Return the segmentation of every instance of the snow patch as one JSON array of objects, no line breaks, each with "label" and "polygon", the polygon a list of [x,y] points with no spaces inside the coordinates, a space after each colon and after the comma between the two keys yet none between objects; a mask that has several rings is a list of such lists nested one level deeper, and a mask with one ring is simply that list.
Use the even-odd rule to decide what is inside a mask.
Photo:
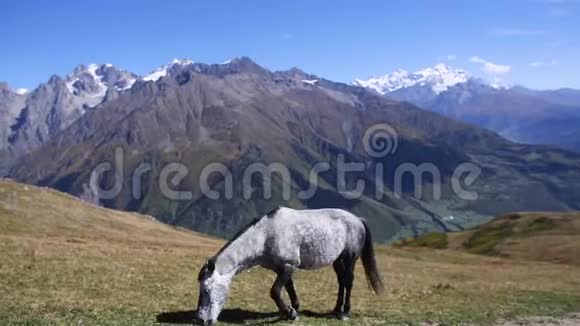
[{"label": "snow patch", "polygon": [[90,74],[96,79],[100,77],[98,75],[97,77],[96,70],[98,69],[98,65],[93,63],[89,64],[86,71]]},{"label": "snow patch", "polygon": [[116,86],[116,89],[119,91],[121,91],[129,89],[133,86],[137,79],[133,78],[126,81],[126,85],[124,87]]},{"label": "snow patch", "polygon": [[314,80],[302,80],[302,82],[310,85],[314,85],[319,81],[316,79],[312,79]]},{"label": "snow patch", "polygon": [[73,78],[75,79],[71,79],[66,82],[66,86],[68,90],[71,94],[74,94],[74,90],[75,90],[74,86],[73,86],[75,82],[79,80],[79,78]]},{"label": "snow patch", "polygon": [[174,58],[171,63],[171,65],[179,65],[183,66],[193,64],[193,61],[189,59],[178,59]]},{"label": "snow patch", "polygon": [[175,65],[184,66],[189,65],[194,63],[192,60],[188,59],[174,59],[168,64],[166,64],[158,68],[142,78],[142,80],[147,81],[156,81],[163,77],[167,75],[169,69]]},{"label": "snow patch", "polygon": [[19,89],[14,89],[14,91],[16,94],[23,95],[27,94],[29,91],[28,89],[24,88],[17,88]]},{"label": "snow patch", "polygon": [[145,81],[156,81],[161,78],[167,75],[167,69],[166,65],[155,70],[149,74],[142,78]]}]

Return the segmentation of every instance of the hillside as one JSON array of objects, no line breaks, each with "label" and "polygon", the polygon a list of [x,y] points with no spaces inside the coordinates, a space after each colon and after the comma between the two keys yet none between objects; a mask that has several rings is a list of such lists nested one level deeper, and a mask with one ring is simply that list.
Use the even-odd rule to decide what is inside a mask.
[{"label": "hillside", "polygon": [[166,225],[157,221],[152,217],[106,209],[86,203],[74,197],[51,189],[19,184],[10,180],[0,179],[0,229],[3,236],[24,236],[38,238],[58,238],[75,243],[76,239],[136,243],[144,242],[183,245],[195,243],[196,246],[202,247],[206,245],[214,247],[222,241],[188,231]]},{"label": "hillside", "polygon": [[465,232],[443,233],[431,233],[410,241],[402,242],[408,246],[429,247],[439,249],[452,249],[477,254],[522,260],[539,261],[580,265],[580,213],[558,213],[538,212],[532,213],[525,212],[509,214],[499,217],[487,223]]},{"label": "hillside", "polygon": [[[138,80],[130,89],[86,112],[63,131],[56,134],[31,153],[19,159],[8,171],[8,176],[21,182],[54,188],[78,197],[95,198],[101,196],[89,187],[91,173],[102,163],[122,161],[124,165],[117,169],[121,189],[117,196],[99,200],[102,206],[150,215],[163,222],[218,236],[230,236],[256,216],[263,214],[280,205],[298,208],[341,207],[367,218],[381,241],[418,235],[430,231],[458,231],[486,221],[492,216],[518,210],[539,210],[562,211],[580,209],[580,155],[552,148],[514,144],[489,131],[435,114],[406,103],[391,100],[363,88],[332,82],[299,70],[271,71],[242,56],[225,64],[186,63],[174,66],[162,77],[153,81]],[[388,124],[396,133],[397,150],[375,158],[366,151],[365,133],[380,124]],[[457,195],[452,182],[456,169],[465,163],[478,167],[482,174],[465,188],[478,194],[477,200],[468,200]],[[161,183],[164,169],[173,163],[182,164],[187,173],[172,189],[190,191],[186,201],[165,196]],[[272,176],[272,199],[266,198],[267,185],[257,174],[246,183],[245,174],[254,163],[282,163],[289,177]],[[208,178],[208,185],[220,194],[218,199],[207,197],[200,187],[204,168],[212,163],[222,163],[232,174],[231,198],[226,198],[227,179],[217,173]],[[427,175],[421,181],[407,174],[398,179],[396,172],[400,166],[435,166],[438,177]],[[341,192],[339,159],[364,166],[362,171],[347,173]],[[366,183],[363,194],[355,199],[343,195],[345,189],[352,190],[360,179]],[[113,188],[117,175],[106,172],[98,182],[105,189]],[[318,163],[328,163],[329,169],[318,176],[316,184],[311,179],[311,169]],[[306,198],[299,197],[300,192],[316,185],[316,193]],[[441,189],[441,198],[436,198],[434,190],[439,185]],[[136,179],[143,183],[137,190],[132,187]],[[395,195],[395,184],[401,184],[399,196]],[[247,189],[253,190],[247,200],[245,195]],[[289,189],[290,196],[284,196],[284,189]],[[384,192],[382,197],[376,196],[377,190]],[[135,179],[137,171],[146,171]],[[418,190],[424,195],[414,197]],[[116,157],[121,152],[122,160]]]},{"label": "hillside", "polygon": [[[163,225],[145,216],[109,210],[86,204],[70,196],[52,190],[0,180],[0,316],[0,325],[150,325],[158,323],[186,324],[190,322],[197,299],[197,272],[207,257],[215,253],[224,242],[191,232]],[[352,301],[354,313],[350,323],[336,321],[324,314],[335,304],[336,280],[331,267],[318,271],[298,273],[295,282],[304,309],[299,325],[416,325],[426,323],[456,324],[460,323],[491,324],[497,320],[536,315],[556,316],[580,310],[580,267],[548,263],[542,264],[480,256],[451,251],[415,250],[411,251],[377,246],[378,263],[386,281],[386,293],[380,297],[374,297],[366,287],[363,270],[358,266]],[[252,325],[276,321],[275,308],[267,294],[274,278],[273,273],[260,269],[253,269],[234,280],[230,298],[221,317],[223,324],[245,324]]]}]

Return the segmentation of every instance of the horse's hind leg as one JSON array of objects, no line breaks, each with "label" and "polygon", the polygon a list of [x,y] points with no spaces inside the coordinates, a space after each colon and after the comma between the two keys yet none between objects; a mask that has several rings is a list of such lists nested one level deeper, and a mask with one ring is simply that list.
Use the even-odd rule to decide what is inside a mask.
[{"label": "horse's hind leg", "polygon": [[344,307],[345,284],[344,281],[344,264],[342,256],[334,260],[333,266],[337,276],[338,288],[337,300],[336,305],[333,311],[338,317],[342,316]]},{"label": "horse's hind leg", "polygon": [[291,276],[285,286],[287,292],[291,301],[291,304],[293,308],[297,311],[299,310],[300,303],[299,302],[293,282]]},{"label": "horse's hind leg", "polygon": [[276,304],[281,314],[288,319],[295,320],[298,316],[297,312],[295,308],[286,306],[281,296],[281,292],[282,288],[286,285],[291,278],[292,272],[292,268],[283,268],[277,272],[277,277],[271,289],[270,295]]},{"label": "horse's hind leg", "polygon": [[344,271],[345,297],[345,301],[344,305],[343,312],[341,319],[346,320],[350,315],[350,309],[351,293],[353,286],[355,276],[354,271],[356,263],[357,257],[349,256],[344,259],[344,267],[345,267]]}]

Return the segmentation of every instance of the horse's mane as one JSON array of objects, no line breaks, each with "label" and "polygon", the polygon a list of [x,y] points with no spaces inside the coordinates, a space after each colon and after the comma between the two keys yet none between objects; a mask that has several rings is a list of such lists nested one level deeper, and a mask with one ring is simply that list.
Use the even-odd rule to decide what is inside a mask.
[{"label": "horse's mane", "polygon": [[210,261],[215,263],[215,260],[216,262],[218,256],[225,250],[236,240],[242,235],[249,229],[255,225],[265,217],[272,218],[280,208],[281,207],[277,207],[266,214],[266,215],[259,217],[254,218],[252,221],[235,234],[218,252],[215,256],[210,259]]}]

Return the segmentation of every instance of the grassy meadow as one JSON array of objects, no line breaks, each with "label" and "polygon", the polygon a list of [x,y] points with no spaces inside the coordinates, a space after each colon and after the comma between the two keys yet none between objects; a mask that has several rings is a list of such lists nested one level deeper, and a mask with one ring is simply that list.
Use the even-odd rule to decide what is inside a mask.
[{"label": "grassy meadow", "polygon": [[[51,190],[18,184],[10,181],[0,181],[0,325],[116,325],[189,324],[197,301],[197,272],[207,257],[212,255],[223,245],[223,241],[161,224],[147,217],[109,210],[85,204],[69,196]],[[357,266],[357,276],[352,298],[352,318],[347,322],[338,321],[325,314],[335,305],[337,285],[332,268],[296,274],[295,282],[301,302],[301,318],[293,325],[312,325],[469,324],[488,325],[502,319],[539,315],[557,316],[580,311],[580,265],[476,255],[456,250],[378,246],[377,258],[385,279],[386,291],[382,296],[375,296],[367,289],[361,266]],[[222,324],[256,324],[277,322],[276,307],[267,295],[275,275],[271,272],[257,268],[241,274],[235,279],[226,308],[221,317]],[[291,324],[280,320],[279,325]]]}]

